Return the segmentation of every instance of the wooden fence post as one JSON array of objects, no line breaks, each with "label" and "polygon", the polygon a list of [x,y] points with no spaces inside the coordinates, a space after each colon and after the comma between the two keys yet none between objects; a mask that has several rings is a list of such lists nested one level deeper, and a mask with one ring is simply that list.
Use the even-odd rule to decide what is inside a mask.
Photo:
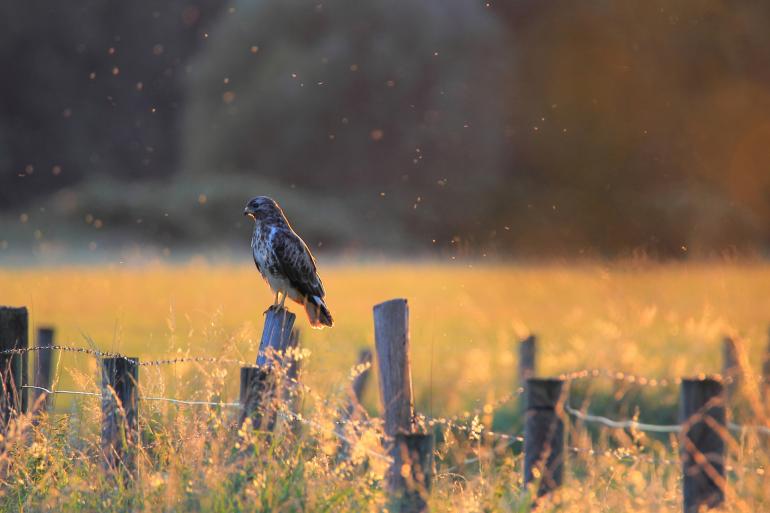
[{"label": "wooden fence post", "polygon": [[391,456],[393,460],[392,468],[398,471],[389,473],[388,486],[390,493],[388,511],[396,513],[422,513],[428,511],[428,502],[433,476],[433,455],[434,439],[432,434],[400,433],[395,435],[395,439],[391,450]]},{"label": "wooden fence post", "polygon": [[374,326],[381,396],[384,408],[385,434],[393,438],[398,432],[411,433],[414,427],[414,416],[411,373],[409,358],[409,318],[407,301],[403,299],[395,299],[374,306]]},{"label": "wooden fence post", "polygon": [[359,352],[356,368],[366,365],[370,366],[359,371],[352,381],[349,392],[348,402],[345,408],[341,410],[335,431],[342,441],[341,441],[337,457],[338,461],[347,459],[350,449],[349,445],[344,439],[347,424],[353,419],[363,414],[363,408],[361,405],[362,396],[371,371],[372,352],[367,347]]},{"label": "wooden fence post", "polygon": [[283,308],[276,306],[271,306],[265,313],[265,320],[259,348],[259,352],[256,361],[257,367],[241,367],[240,396],[241,412],[239,426],[249,417],[254,428],[272,430],[275,425],[275,410],[273,406],[277,382],[277,376],[288,369],[276,370],[276,365],[283,366],[285,359],[282,354],[293,344],[298,342],[298,332],[293,329],[296,315]]},{"label": "wooden fence post", "polygon": [[387,484],[390,505],[389,510],[400,513],[414,513],[427,511],[427,503],[432,477],[433,434],[415,434],[414,413],[410,358],[409,318],[408,305],[406,299],[395,299],[376,305],[373,310],[374,318],[375,343],[379,372],[379,384],[384,411],[385,433],[389,440],[392,461],[387,474]]},{"label": "wooden fence post", "polygon": [[0,354],[0,383],[2,387],[0,391],[0,434],[4,432],[11,418],[28,410],[26,390],[21,387],[28,383],[27,374],[28,324],[28,313],[26,307],[0,307],[0,351],[23,350],[19,354]]},{"label": "wooden fence post", "polygon": [[103,416],[101,438],[103,455],[105,459],[105,465],[108,470],[117,471],[125,476],[136,477],[136,453],[139,443],[138,416],[138,396],[139,358],[112,357],[102,359],[102,410]]},{"label": "wooden fence post", "polygon": [[536,376],[536,352],[537,340],[535,335],[530,335],[519,343],[519,373],[520,387],[526,388],[527,380]]},{"label": "wooden fence post", "polygon": [[538,379],[532,378],[527,381],[526,392],[526,408],[524,434],[525,450],[525,461],[524,478],[526,484],[540,478],[537,494],[538,497],[550,492],[561,485],[564,461],[564,435],[562,385],[563,379]]},{"label": "wooden fence post", "polygon": [[726,398],[728,405],[731,403],[740,389],[741,381],[741,371],[738,348],[735,339],[726,336],[723,340],[723,368],[722,373],[725,385],[726,394]]},{"label": "wooden fence post", "polygon": [[[524,392],[521,397],[526,397],[527,380],[536,376],[536,356],[537,340],[535,335],[531,334],[525,339],[520,341],[519,346],[518,377],[520,386]],[[520,399],[518,401],[520,413],[524,413],[526,409],[526,401]]]},{"label": "wooden fence post", "polygon": [[241,413],[238,426],[243,426],[244,421],[248,418],[254,428],[272,430],[274,423],[274,416],[271,411],[271,404],[274,385],[274,376],[272,369],[257,367],[242,367],[240,378],[240,397]]},{"label": "wooden fence post", "polygon": [[725,442],[722,437],[726,430],[724,391],[721,383],[713,379],[683,379],[681,384],[680,411],[680,422],[683,426],[680,436],[680,452],[683,468],[683,499],[684,513],[698,513],[703,507],[712,508],[724,503],[726,481],[724,468],[725,450]]},{"label": "wooden fence post", "polygon": [[256,362],[258,366],[264,366],[269,364],[271,356],[270,352],[280,352],[285,350],[289,346],[292,334],[292,330],[296,319],[296,315],[290,312],[286,308],[272,307],[265,312],[265,321],[259,348],[259,353]]},{"label": "wooden fence post", "polygon": [[770,410],[770,330],[768,330],[768,340],[767,344],[766,349],[763,356],[762,377],[762,386],[763,394],[765,398],[765,403]]},{"label": "wooden fence post", "polygon": [[356,375],[351,384],[352,395],[351,400],[351,405],[353,405],[353,401],[355,401],[355,406],[360,407],[364,391],[370,375],[371,371],[372,353],[370,349],[366,348],[360,350],[357,362],[357,368],[368,365],[369,367],[362,370]]},{"label": "wooden fence post", "polygon": [[38,388],[33,389],[33,399],[31,402],[33,408],[45,411],[50,404],[50,399],[45,391],[38,389],[40,388],[51,389],[53,368],[53,360],[54,350],[41,348],[54,345],[54,329],[50,327],[38,327],[35,343],[37,348],[35,355],[34,380],[34,386]]}]

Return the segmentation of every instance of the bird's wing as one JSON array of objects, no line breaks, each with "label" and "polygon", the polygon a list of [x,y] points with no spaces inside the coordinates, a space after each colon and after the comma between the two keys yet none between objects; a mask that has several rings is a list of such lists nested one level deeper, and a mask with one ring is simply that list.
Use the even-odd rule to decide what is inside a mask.
[{"label": "bird's wing", "polygon": [[284,230],[276,230],[271,236],[271,246],[277,262],[283,273],[295,289],[305,296],[316,296],[323,298],[325,294],[323,285],[318,275],[314,258],[309,249],[299,236],[293,232]]}]

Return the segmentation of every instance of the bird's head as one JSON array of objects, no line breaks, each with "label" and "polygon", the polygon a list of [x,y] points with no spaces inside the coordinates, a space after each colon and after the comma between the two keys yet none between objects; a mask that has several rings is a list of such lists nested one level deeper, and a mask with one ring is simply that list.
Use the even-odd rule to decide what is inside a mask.
[{"label": "bird's head", "polygon": [[277,203],[271,198],[264,196],[257,196],[248,202],[244,210],[244,216],[249,216],[256,220],[260,220],[273,217],[281,214],[281,210]]}]

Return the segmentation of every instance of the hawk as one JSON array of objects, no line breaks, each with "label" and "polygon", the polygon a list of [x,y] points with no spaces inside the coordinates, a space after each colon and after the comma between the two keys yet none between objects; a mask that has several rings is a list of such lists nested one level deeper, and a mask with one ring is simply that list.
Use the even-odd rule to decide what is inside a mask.
[{"label": "hawk", "polygon": [[257,268],[275,294],[274,304],[270,308],[282,308],[287,297],[304,306],[312,327],[317,328],[333,325],[333,319],[324,301],[325,292],[320,278],[317,273],[316,262],[307,245],[293,230],[277,202],[267,196],[259,196],[249,200],[243,214],[252,218],[255,222],[251,243],[252,255]]}]

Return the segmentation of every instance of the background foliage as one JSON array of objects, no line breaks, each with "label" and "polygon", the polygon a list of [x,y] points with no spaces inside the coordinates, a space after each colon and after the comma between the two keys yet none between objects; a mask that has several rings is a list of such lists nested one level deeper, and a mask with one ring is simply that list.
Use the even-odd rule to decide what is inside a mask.
[{"label": "background foliage", "polygon": [[[17,244],[55,243],[73,232],[92,238],[82,221],[88,213],[101,220],[113,243],[138,238],[164,244],[197,244],[200,236],[227,241],[243,236],[236,219],[244,198],[264,191],[281,198],[309,239],[334,249],[417,250],[457,247],[503,255],[615,255],[641,250],[660,256],[765,251],[770,241],[770,179],[765,158],[770,136],[770,43],[767,31],[770,7],[758,1],[589,2],[345,1],[195,1],[106,3],[78,0],[61,5],[35,1],[3,4],[0,58],[6,77],[0,85],[0,197],[4,240]],[[223,209],[200,209],[200,194]],[[330,214],[326,223],[318,222],[319,208]],[[22,213],[32,224],[16,226]],[[351,242],[350,233],[369,233]]]}]

